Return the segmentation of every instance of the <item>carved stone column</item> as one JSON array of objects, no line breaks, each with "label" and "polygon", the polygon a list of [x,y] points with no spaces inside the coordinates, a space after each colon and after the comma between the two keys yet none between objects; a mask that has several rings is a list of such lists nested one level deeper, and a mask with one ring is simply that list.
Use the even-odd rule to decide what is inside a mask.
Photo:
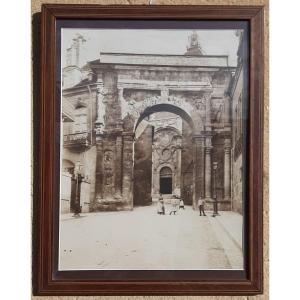
[{"label": "carved stone column", "polygon": [[207,132],[211,131],[211,92],[207,92],[204,94],[205,102],[205,131]]},{"label": "carved stone column", "polygon": [[205,186],[204,182],[205,178],[204,173],[204,165],[205,167],[204,158],[204,137],[202,136],[194,136],[193,139],[193,152],[194,172],[194,176],[193,174],[194,182],[194,189],[193,206],[195,210],[197,207],[197,202],[200,196],[204,199],[204,194]]},{"label": "carved stone column", "polygon": [[124,201],[124,209],[133,209],[133,137],[134,137],[133,133],[123,133],[123,163],[122,168],[123,166],[122,179],[122,193]]},{"label": "carved stone column", "polygon": [[181,184],[181,148],[177,148],[176,151],[176,176],[175,185],[175,189],[180,190]]},{"label": "carved stone column", "polygon": [[104,97],[104,93],[102,84],[98,84],[97,87],[97,98],[96,102],[97,106],[97,113],[96,117],[95,126],[97,131],[96,134],[99,133],[97,134],[103,133],[104,126],[104,122],[105,106],[103,102]]},{"label": "carved stone column", "polygon": [[176,159],[175,168],[176,166],[175,175],[175,183],[174,188],[176,191],[180,190],[181,186],[181,153],[182,137],[180,136],[176,136]]},{"label": "carved stone column", "polygon": [[97,159],[97,144],[96,146],[91,148],[92,153],[90,171],[90,194],[89,198],[90,206],[90,210],[93,212],[96,201],[96,177]]},{"label": "carved stone column", "polygon": [[231,172],[230,163],[231,157],[231,141],[229,138],[225,138],[224,141],[224,200],[230,200],[231,194],[230,188],[231,186],[230,182],[231,178]]},{"label": "carved stone column", "polygon": [[212,130],[211,123],[211,91],[207,92],[206,92],[204,96],[205,100],[205,136],[206,134],[205,143],[205,198],[209,200],[211,200],[211,179],[212,175],[211,168],[211,153],[212,149],[211,136],[212,136],[211,131]]},{"label": "carved stone column", "polygon": [[226,127],[230,127],[230,121],[231,117],[230,108],[230,102],[231,100],[229,95],[226,95],[224,99],[224,126]]},{"label": "carved stone column", "polygon": [[96,137],[97,141],[96,148],[97,153],[96,154],[96,167],[95,186],[95,204],[103,199],[103,141],[101,136],[97,135]]},{"label": "carved stone column", "polygon": [[118,90],[117,88],[118,76],[116,72],[112,70],[104,70],[102,74],[103,84],[103,88],[101,89],[102,101],[105,107],[105,114],[104,118],[105,124],[105,130],[113,130],[117,127],[117,123],[121,121],[121,110],[120,105],[118,99]]},{"label": "carved stone column", "polygon": [[207,199],[211,199],[211,175],[212,177],[211,168],[211,152],[212,148],[211,143],[211,137],[209,136],[210,137],[206,137],[205,142],[205,198]]},{"label": "carved stone column", "polygon": [[156,195],[159,194],[159,176],[157,168],[158,167],[157,162],[157,147],[154,143],[152,146],[152,195]]},{"label": "carved stone column", "polygon": [[115,174],[115,197],[117,198],[121,198],[122,182],[122,136],[117,136],[116,139],[116,155]]},{"label": "carved stone column", "polygon": [[116,161],[115,144],[115,140],[109,136],[105,136],[103,142],[103,193],[103,197],[105,201],[113,201],[115,194],[115,176],[116,178],[115,169]]}]

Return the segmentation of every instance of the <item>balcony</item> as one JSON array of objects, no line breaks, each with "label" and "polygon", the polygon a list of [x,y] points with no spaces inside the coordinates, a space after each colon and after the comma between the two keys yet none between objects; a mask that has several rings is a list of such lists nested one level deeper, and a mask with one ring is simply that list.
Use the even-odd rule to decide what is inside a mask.
[{"label": "balcony", "polygon": [[91,144],[91,139],[90,132],[79,132],[77,133],[64,135],[63,139],[64,137],[63,143],[64,141],[64,147],[73,148],[85,148],[90,146]]}]

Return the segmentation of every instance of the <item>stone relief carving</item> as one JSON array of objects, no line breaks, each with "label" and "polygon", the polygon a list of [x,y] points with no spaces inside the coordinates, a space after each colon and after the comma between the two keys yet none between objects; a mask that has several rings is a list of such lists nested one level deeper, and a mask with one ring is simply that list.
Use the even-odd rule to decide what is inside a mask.
[{"label": "stone relief carving", "polygon": [[123,153],[123,159],[124,165],[126,168],[130,168],[132,164],[132,151],[129,149],[125,149]]},{"label": "stone relief carving", "polygon": [[211,116],[213,122],[219,123],[223,122],[224,118],[224,111],[225,107],[224,104],[224,100],[220,98],[221,99],[215,98],[217,99],[213,99],[212,103]]},{"label": "stone relief carving", "polygon": [[112,179],[113,175],[113,151],[111,150],[105,150],[103,160],[104,160],[105,184],[106,185],[112,185],[113,181]]},{"label": "stone relief carving", "polygon": [[105,106],[104,104],[105,102],[105,94],[106,94],[104,89],[103,86],[98,85],[97,88],[97,118],[95,122],[95,131],[96,135],[99,135],[103,133],[104,125]]},{"label": "stone relief carving", "polygon": [[118,115],[120,114],[121,110],[120,106],[119,106],[117,94],[117,90],[113,88],[107,88],[98,83],[97,88],[97,118],[95,122],[96,131],[96,135],[103,133],[104,128],[110,127],[114,127],[115,121],[119,118]]},{"label": "stone relief carving", "polygon": [[168,148],[166,148],[162,150],[161,156],[162,160],[166,161],[170,159],[172,154],[171,150]]},{"label": "stone relief carving", "polygon": [[105,179],[105,183],[106,185],[110,185],[112,184],[112,180],[113,174],[111,169],[107,169],[109,170],[106,170]]},{"label": "stone relief carving", "polygon": [[[179,149],[177,143],[178,135],[177,131],[171,128],[166,128],[164,129],[159,131],[155,133],[154,139],[153,150],[153,166],[154,170],[158,170],[156,169],[162,164],[167,162],[172,164],[176,164],[176,151]],[[174,166],[174,169],[176,169],[176,166]]]},{"label": "stone relief carving", "polygon": [[133,116],[130,114],[128,112],[123,121],[123,127],[125,131],[133,131],[135,120]]},{"label": "stone relief carving", "polygon": [[205,109],[205,99],[203,98],[195,98],[197,99],[193,99],[193,104],[197,110],[204,111]]},{"label": "stone relief carving", "polygon": [[97,92],[98,100],[99,100],[103,103],[107,103],[108,98],[113,96],[117,93],[114,90],[110,89],[107,88],[101,85],[97,85]]},{"label": "stone relief carving", "polygon": [[196,132],[203,130],[204,123],[203,120],[203,116],[198,113],[194,113],[196,114],[193,114],[193,118],[194,126]]},{"label": "stone relief carving", "polygon": [[222,121],[222,117],[224,112],[224,105],[222,102],[222,105],[221,103],[216,111],[215,118],[216,122],[220,123]]}]

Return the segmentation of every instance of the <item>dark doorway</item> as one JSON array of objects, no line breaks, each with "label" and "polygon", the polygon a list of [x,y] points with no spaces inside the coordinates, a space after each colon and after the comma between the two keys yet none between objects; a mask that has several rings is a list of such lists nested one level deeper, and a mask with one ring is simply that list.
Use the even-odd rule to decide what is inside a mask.
[{"label": "dark doorway", "polygon": [[71,184],[71,199],[70,208],[71,212],[78,212],[80,209],[80,197],[81,187],[82,177],[79,173],[77,176],[73,175],[72,177]]},{"label": "dark doorway", "polygon": [[172,194],[172,178],[160,178],[160,193],[165,194]]},{"label": "dark doorway", "polygon": [[172,170],[168,167],[163,167],[160,171],[160,193],[165,194],[172,194]]}]

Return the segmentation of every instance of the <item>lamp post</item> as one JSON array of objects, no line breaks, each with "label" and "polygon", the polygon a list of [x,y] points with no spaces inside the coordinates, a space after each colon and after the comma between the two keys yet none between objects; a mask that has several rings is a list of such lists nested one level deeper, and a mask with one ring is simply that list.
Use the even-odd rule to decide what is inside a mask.
[{"label": "lamp post", "polygon": [[214,198],[213,205],[213,213],[212,217],[214,217],[219,216],[218,209],[218,203],[216,191],[216,173],[218,166],[218,162],[213,162],[213,183],[214,181],[213,188],[213,200]]},{"label": "lamp post", "polygon": [[80,204],[80,189],[81,175],[80,170],[82,165],[79,160],[78,162],[77,160],[76,169],[75,167],[76,185],[75,202],[75,209],[73,217],[74,216],[80,216],[81,209]]}]

